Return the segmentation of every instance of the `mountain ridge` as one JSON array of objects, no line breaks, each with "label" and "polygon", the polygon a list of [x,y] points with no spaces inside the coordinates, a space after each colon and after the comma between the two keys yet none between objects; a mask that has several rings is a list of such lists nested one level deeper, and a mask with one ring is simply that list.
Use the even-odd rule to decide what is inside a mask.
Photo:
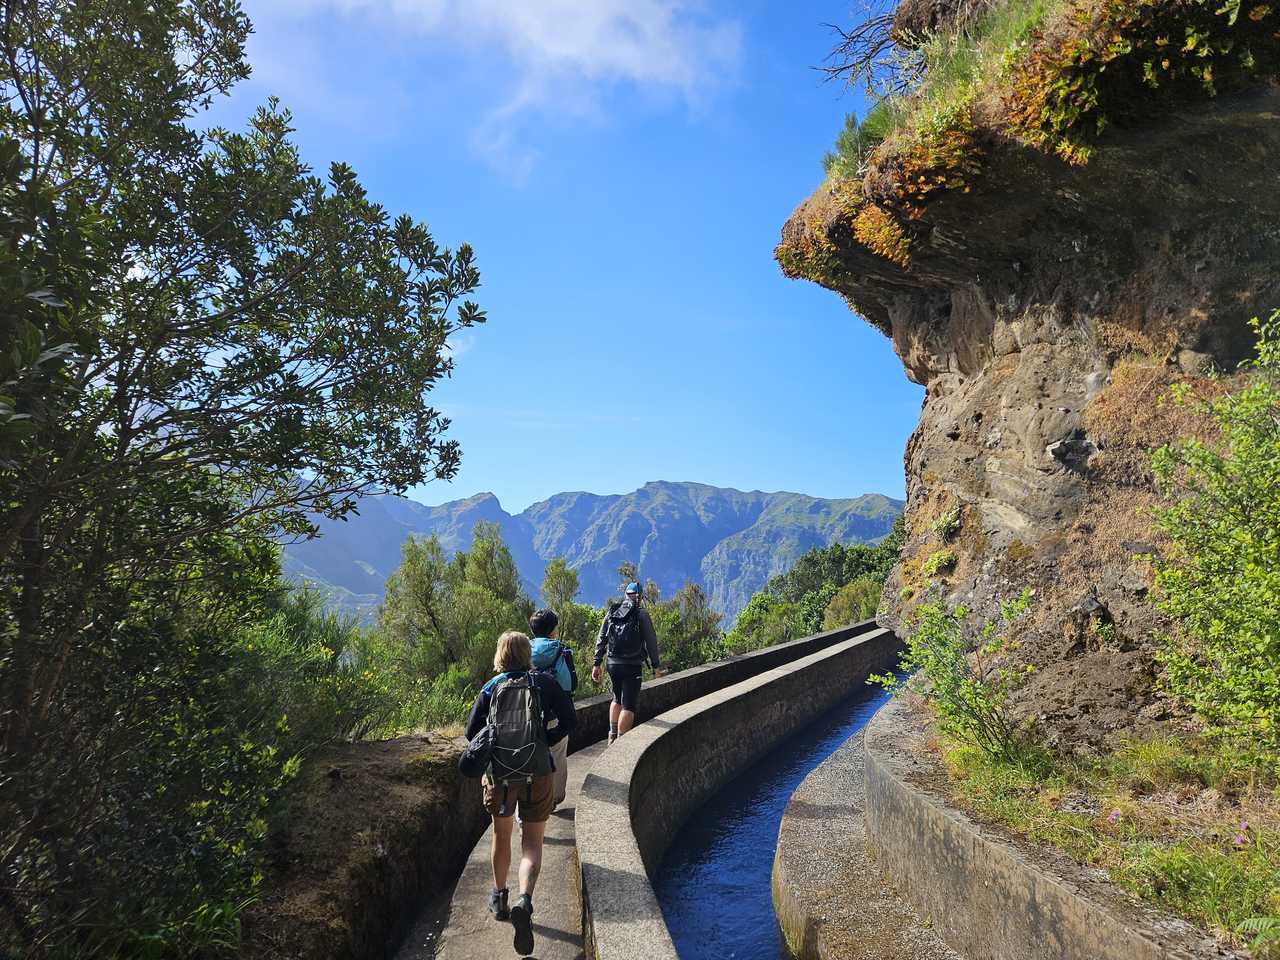
[{"label": "mountain ridge", "polygon": [[320,537],[284,547],[285,572],[295,580],[311,582],[327,593],[331,605],[369,619],[381,601],[384,580],[399,564],[401,545],[409,535],[436,535],[448,553],[469,548],[473,524],[482,521],[498,523],[528,590],[536,596],[546,562],[561,556],[580,574],[582,601],[598,605],[617,590],[617,566],[626,559],[638,564],[642,577],[654,580],[667,596],[689,581],[701,583],[715,607],[732,619],[769,577],[785,571],[806,550],[836,542],[876,542],[887,533],[903,502],[877,493],[830,500],[788,491],[743,491],[694,482],[650,481],[628,494],[595,494],[585,491],[558,492],[512,515],[489,490],[432,507],[388,493],[364,498],[357,516],[345,521],[320,520]]}]

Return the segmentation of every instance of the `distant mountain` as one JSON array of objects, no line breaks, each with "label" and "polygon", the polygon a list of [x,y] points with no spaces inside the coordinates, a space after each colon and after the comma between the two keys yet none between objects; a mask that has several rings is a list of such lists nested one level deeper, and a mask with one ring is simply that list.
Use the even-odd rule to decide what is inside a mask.
[{"label": "distant mountain", "polygon": [[903,502],[874,493],[851,499],[821,499],[793,493],[746,492],[694,483],[653,482],[630,494],[602,496],[579,492],[558,494],[515,515],[507,513],[489,492],[431,508],[390,494],[363,499],[359,514],[345,521],[321,521],[321,537],[285,547],[285,570],[292,578],[313,582],[328,595],[332,605],[369,617],[380,603],[385,579],[399,565],[401,545],[408,536],[435,534],[448,552],[469,548],[473,524],[480,520],[498,523],[529,591],[535,596],[547,560],[562,556],[580,575],[583,602],[599,604],[618,590],[617,566],[629,559],[668,596],[688,581],[700,582],[716,607],[731,620],[770,577],[786,571],[807,550],[837,542],[878,542],[903,508]]}]

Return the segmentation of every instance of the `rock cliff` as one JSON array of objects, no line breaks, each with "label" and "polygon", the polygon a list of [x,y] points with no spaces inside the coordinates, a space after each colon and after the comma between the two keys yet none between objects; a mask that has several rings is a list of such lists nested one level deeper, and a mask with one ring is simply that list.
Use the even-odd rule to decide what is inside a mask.
[{"label": "rock cliff", "polygon": [[[1252,347],[1248,320],[1280,305],[1280,93],[1273,81],[1280,17],[1270,6],[1244,6],[1238,27],[1219,18],[1222,36],[1244,28],[1258,56],[1224,83],[1195,83],[1166,58],[1167,83],[1142,83],[1141,78],[1182,22],[1215,26],[1203,3],[1074,3],[1077,14],[1055,32],[1038,33],[1018,67],[938,128],[885,142],[857,180],[829,179],[787,222],[777,254],[785,273],[823,283],[891,339],[908,377],[928,388],[922,417],[906,449],[908,542],[881,601],[881,622],[898,627],[924,597],[938,593],[971,607],[975,625],[1028,585],[1037,592],[1033,615],[1018,655],[1036,669],[1016,703],[1021,715],[1037,719],[1052,743],[1087,748],[1165,714],[1154,687],[1153,637],[1161,622],[1147,595],[1149,572],[1142,557],[1156,541],[1148,513],[1156,498],[1147,462],[1152,448],[1203,428],[1191,414],[1159,402],[1173,382],[1234,370]],[[973,3],[908,2],[899,9],[900,21],[944,28],[948,15],[972,16]],[[1079,109],[1052,90],[1081,79],[1094,98]],[[1110,74],[1092,71],[1082,50],[1105,58]],[[1151,22],[1131,22],[1138,8],[1153,10]],[[1129,43],[1131,56],[1116,55],[1115,37]]]}]

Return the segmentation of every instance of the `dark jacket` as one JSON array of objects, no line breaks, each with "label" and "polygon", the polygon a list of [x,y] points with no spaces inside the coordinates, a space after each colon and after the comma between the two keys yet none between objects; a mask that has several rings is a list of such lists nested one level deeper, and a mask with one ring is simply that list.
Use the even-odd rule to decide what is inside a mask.
[{"label": "dark jacket", "polygon": [[[540,692],[544,726],[547,730],[547,746],[553,746],[570,733],[577,724],[576,712],[572,698],[560,685],[553,675],[533,670],[533,676]],[[467,740],[473,739],[487,723],[492,692],[497,684],[490,680],[478,694],[467,720],[465,734]],[[558,720],[558,725],[551,727],[552,720]]]},{"label": "dark jacket", "polygon": [[607,635],[606,630],[609,619],[608,615],[603,619],[599,629],[594,652],[594,663],[598,665],[603,662],[607,653],[609,664],[640,665],[647,659],[652,668],[657,669],[661,666],[656,632],[648,612],[642,604],[637,610],[640,630],[643,641],[643,652],[633,657],[623,658],[613,656],[607,649]]}]

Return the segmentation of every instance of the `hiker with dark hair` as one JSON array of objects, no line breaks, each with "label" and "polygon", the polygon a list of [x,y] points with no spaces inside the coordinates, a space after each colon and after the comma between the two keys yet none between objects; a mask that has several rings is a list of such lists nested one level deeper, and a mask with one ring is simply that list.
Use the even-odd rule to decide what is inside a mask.
[{"label": "hiker with dark hair", "polygon": [[[532,636],[531,645],[533,669],[551,673],[565,692],[572,694],[576,690],[578,683],[572,651],[558,639],[558,616],[552,609],[543,608],[530,615],[528,622]],[[552,758],[555,765],[554,778],[554,793],[556,807],[565,801],[567,789],[569,738],[561,738],[551,748]]]},{"label": "hiker with dark hair", "polygon": [[611,604],[599,630],[594,652],[592,678],[598,684],[601,678],[601,665],[607,657],[607,668],[613,693],[613,701],[610,705],[610,724],[608,740],[610,744],[634,726],[642,675],[642,666],[647,661],[658,676],[662,676],[657,638],[649,613],[642,605],[641,587],[637,581],[627,585],[624,599]]},{"label": "hiker with dark hair", "polygon": [[[554,807],[554,765],[550,748],[567,737],[577,723],[572,699],[551,674],[533,669],[530,639],[523,633],[508,630],[499,637],[493,663],[497,675],[481,689],[468,717],[465,734],[470,742],[487,726],[492,730],[492,749],[489,768],[483,779],[483,803],[493,822],[491,857],[494,883],[488,907],[498,921],[510,919],[514,927],[514,948],[522,957],[533,953],[532,897],[540,869],[546,822]],[[507,881],[510,866],[513,816],[518,810],[520,818],[522,856],[518,871],[520,898],[509,908]],[[547,731],[552,720],[558,721],[554,729]]]}]

